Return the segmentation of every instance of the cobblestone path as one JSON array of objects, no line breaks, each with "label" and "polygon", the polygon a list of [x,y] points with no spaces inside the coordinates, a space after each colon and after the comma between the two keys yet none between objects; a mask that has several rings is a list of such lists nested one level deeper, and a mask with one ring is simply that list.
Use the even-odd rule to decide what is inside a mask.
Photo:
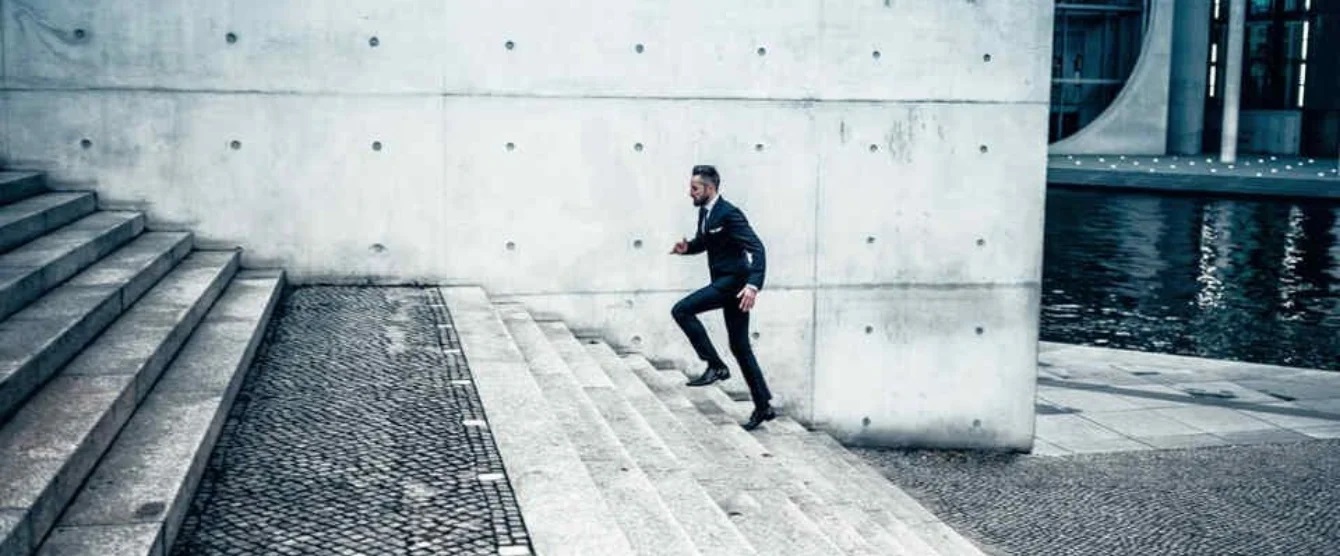
[{"label": "cobblestone path", "polygon": [[434,289],[403,288],[311,287],[290,290],[276,315],[267,338],[229,416],[171,554],[498,554],[500,548],[528,544],[525,529],[507,479],[493,480],[504,471],[496,447],[482,421],[485,416],[439,293]]},{"label": "cobblestone path", "polygon": [[1309,442],[1058,457],[1017,456],[893,450],[859,450],[855,451],[961,533],[991,548],[993,554],[1065,556],[1179,555],[1248,556],[1340,555],[1340,439]]}]

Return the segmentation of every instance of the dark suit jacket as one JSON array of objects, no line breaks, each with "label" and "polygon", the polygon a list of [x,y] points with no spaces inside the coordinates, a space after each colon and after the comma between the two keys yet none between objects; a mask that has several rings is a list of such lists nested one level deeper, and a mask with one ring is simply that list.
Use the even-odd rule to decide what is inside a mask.
[{"label": "dark suit jacket", "polygon": [[752,229],[744,214],[739,208],[719,197],[716,203],[694,239],[689,240],[687,254],[696,254],[704,251],[708,253],[709,269],[713,285],[723,289],[740,289],[747,283],[761,289],[765,279],[765,250],[763,244]]}]

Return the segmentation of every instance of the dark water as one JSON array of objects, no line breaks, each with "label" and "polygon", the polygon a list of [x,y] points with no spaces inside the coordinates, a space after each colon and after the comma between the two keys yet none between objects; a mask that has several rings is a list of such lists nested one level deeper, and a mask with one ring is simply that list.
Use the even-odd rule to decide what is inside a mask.
[{"label": "dark water", "polygon": [[1095,191],[1050,187],[1047,198],[1043,283],[1042,336],[1044,340],[1340,371],[1340,203],[1316,201],[1267,201]]}]

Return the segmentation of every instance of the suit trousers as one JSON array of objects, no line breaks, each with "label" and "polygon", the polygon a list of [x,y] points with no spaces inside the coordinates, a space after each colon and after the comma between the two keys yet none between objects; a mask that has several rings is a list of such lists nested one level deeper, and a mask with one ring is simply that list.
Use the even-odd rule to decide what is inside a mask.
[{"label": "suit trousers", "polygon": [[767,406],[771,396],[762,372],[753,352],[749,336],[749,313],[740,310],[737,295],[741,288],[712,284],[693,292],[681,300],[672,308],[672,316],[688,338],[700,359],[713,368],[725,368],[726,366],[719,356],[697,314],[717,309],[722,309],[729,340],[729,346],[749,389],[755,406],[761,408]]}]

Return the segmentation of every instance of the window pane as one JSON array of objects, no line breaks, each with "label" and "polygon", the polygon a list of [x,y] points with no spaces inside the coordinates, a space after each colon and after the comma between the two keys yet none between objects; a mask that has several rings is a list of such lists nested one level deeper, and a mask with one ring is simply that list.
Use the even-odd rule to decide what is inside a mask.
[{"label": "window pane", "polygon": [[1304,21],[1294,20],[1285,22],[1284,43],[1284,53],[1285,59],[1291,61],[1304,59],[1302,48],[1303,46],[1304,25]]},{"label": "window pane", "polygon": [[1271,55],[1270,32],[1270,28],[1274,22],[1268,21],[1246,22],[1246,57],[1250,59],[1262,59],[1267,58]]}]

